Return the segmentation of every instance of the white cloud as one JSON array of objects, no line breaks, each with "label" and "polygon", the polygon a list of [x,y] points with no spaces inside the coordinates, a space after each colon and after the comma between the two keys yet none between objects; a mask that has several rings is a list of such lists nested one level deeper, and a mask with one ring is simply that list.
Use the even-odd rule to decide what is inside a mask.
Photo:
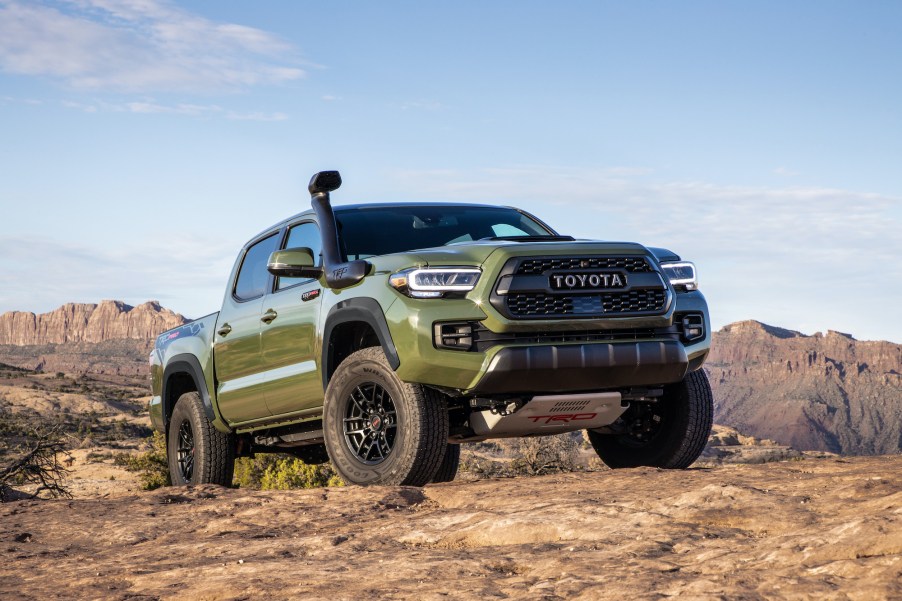
[{"label": "white cloud", "polygon": [[212,113],[218,113],[224,110],[217,105],[178,104],[169,106],[146,101],[144,102],[130,102],[126,103],[117,109],[135,113],[152,114],[168,114],[189,115],[193,116]]},{"label": "white cloud", "polygon": [[124,112],[149,115],[172,115],[196,117],[217,116],[232,120],[257,121],[271,122],[288,120],[288,115],[280,112],[264,112],[260,111],[244,112],[227,109],[215,104],[208,105],[189,103],[165,104],[159,103],[152,99],[119,103],[112,103],[101,101],[92,104],[70,101],[61,101],[62,106],[90,113],[95,113],[99,111],[112,112]]},{"label": "white cloud", "polygon": [[295,48],[271,33],[237,24],[216,23],[162,0],[82,0],[31,2],[0,0],[0,68],[8,72],[57,78],[79,89],[130,91],[201,91],[238,89],[256,85],[279,83],[299,79],[305,75]]}]

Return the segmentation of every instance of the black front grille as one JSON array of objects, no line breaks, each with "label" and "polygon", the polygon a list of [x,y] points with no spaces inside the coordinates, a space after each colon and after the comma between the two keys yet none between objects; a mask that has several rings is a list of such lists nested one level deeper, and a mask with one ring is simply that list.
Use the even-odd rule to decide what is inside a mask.
[{"label": "black front grille", "polygon": [[518,275],[538,275],[550,270],[559,270],[563,271],[572,270],[597,269],[624,269],[629,272],[638,273],[651,272],[652,268],[644,257],[551,257],[522,260],[514,274]]},{"label": "black front grille", "polygon": [[513,317],[560,316],[588,316],[605,314],[609,315],[614,314],[659,312],[665,309],[667,297],[665,289],[643,289],[624,292],[608,292],[596,294],[579,294],[555,295],[543,293],[520,293],[512,294],[507,297],[507,307]]},{"label": "black front grille", "polygon": [[[666,281],[651,257],[644,255],[632,255],[558,256],[515,257],[508,260],[500,271],[489,302],[508,319],[592,319],[599,318],[662,315],[668,310],[671,297]],[[607,278],[602,285],[586,286],[586,278],[594,275],[620,276],[618,282],[622,287],[607,287]]]}]

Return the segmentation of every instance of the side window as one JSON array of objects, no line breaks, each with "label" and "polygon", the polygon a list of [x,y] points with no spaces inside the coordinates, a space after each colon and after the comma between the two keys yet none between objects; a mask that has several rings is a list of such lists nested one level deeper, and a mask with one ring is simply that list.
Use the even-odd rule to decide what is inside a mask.
[{"label": "side window", "polygon": [[269,274],[267,270],[268,260],[272,252],[276,250],[278,236],[274,234],[250,246],[246,253],[239,271],[233,294],[240,300],[249,300],[258,298],[264,294]]},{"label": "side window", "polygon": [[[286,241],[283,248],[298,248],[305,247],[311,249],[315,261],[315,265],[321,265],[321,239],[318,227],[315,223],[310,222],[306,222],[294,226],[290,228]],[[283,277],[277,279],[276,290],[281,290],[290,287],[299,283],[309,281],[309,278],[291,278]]]}]

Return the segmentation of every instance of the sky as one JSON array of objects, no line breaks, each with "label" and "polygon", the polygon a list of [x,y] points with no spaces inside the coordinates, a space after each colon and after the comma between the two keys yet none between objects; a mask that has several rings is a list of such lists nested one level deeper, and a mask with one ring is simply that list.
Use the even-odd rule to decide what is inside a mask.
[{"label": "sky", "polygon": [[902,341],[902,265],[902,3],[896,2],[519,1],[395,2],[180,2],[161,0],[0,0],[0,310],[49,311],[65,303],[120,299],[134,305],[151,299],[193,318],[217,310],[238,249],[259,230],[310,206],[305,184],[316,170],[340,169],[345,185],[332,196],[334,204],[404,200],[483,202],[518,206],[539,216],[563,234],[665,247],[696,263],[715,327],[748,318],[810,334],[833,329],[864,339]]}]

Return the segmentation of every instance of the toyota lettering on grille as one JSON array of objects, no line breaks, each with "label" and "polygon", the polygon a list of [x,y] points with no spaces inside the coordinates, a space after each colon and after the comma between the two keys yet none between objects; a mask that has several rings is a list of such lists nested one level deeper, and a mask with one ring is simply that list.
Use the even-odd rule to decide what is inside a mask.
[{"label": "toyota lettering on grille", "polygon": [[585,272],[581,273],[551,274],[549,279],[551,288],[556,290],[583,289],[614,289],[625,288],[627,285],[627,279],[625,274],[614,272]]}]

